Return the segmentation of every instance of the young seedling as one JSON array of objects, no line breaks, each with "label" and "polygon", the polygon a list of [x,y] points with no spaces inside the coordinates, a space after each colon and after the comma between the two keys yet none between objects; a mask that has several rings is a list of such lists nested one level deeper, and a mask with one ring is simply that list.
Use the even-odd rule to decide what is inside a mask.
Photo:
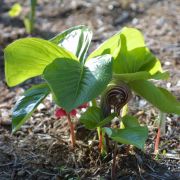
[{"label": "young seedling", "polygon": [[30,11],[26,17],[24,19],[24,23],[27,33],[32,34],[34,31],[35,20],[36,12],[37,0],[29,0]]},{"label": "young seedling", "polygon": [[[35,20],[36,12],[37,0],[29,0],[29,4],[30,10],[28,14],[28,15],[25,16],[23,20],[24,22],[25,28],[27,33],[32,34],[34,32]],[[18,3],[15,3],[11,8],[8,13],[10,17],[14,18],[15,17],[19,16],[22,10],[22,6]]]}]

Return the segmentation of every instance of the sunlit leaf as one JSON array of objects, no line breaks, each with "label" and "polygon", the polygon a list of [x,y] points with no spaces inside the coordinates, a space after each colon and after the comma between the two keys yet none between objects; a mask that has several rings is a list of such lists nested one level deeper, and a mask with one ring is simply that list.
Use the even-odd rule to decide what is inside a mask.
[{"label": "sunlit leaf", "polygon": [[119,32],[115,35],[110,38],[106,41],[88,57],[88,61],[91,57],[93,57],[104,54],[110,54],[112,55],[114,59],[113,66],[113,70],[115,74],[135,73],[141,71],[146,71],[153,75],[158,72],[162,72],[162,70],[160,62],[149,50],[146,46],[142,34],[137,29],[133,28],[127,28],[125,27]]},{"label": "sunlit leaf", "polygon": [[14,109],[13,108],[12,119],[12,126],[13,132],[14,132],[19,129],[24,122],[30,117],[36,108],[43,100],[49,93],[50,91],[47,85],[48,84],[42,84],[34,86],[25,92],[16,103]]},{"label": "sunlit leaf", "polygon": [[49,64],[55,59],[59,57],[76,59],[76,57],[71,53],[67,51],[63,48],[60,48],[54,44],[48,41],[37,38],[24,38],[16,41],[7,46],[4,51],[5,63],[5,68],[6,80],[9,86],[14,86],[32,77],[36,76],[41,75],[44,70],[45,67]]},{"label": "sunlit leaf", "polygon": [[143,97],[152,104],[163,112],[180,114],[180,104],[172,94],[165,89],[163,88],[157,87],[151,82],[144,80],[136,80],[138,81],[129,82],[130,87],[138,94]]},{"label": "sunlit leaf", "polygon": [[68,112],[77,107],[95,98],[105,89],[107,85],[110,81],[112,77],[112,59],[110,55],[103,55],[105,56],[100,56],[93,59],[87,62],[83,65],[75,60],[69,59],[64,58],[55,60],[54,62],[47,66],[44,72],[44,78],[48,83],[54,95],[55,100],[58,105],[62,107]]},{"label": "sunlit leaf", "polygon": [[71,52],[75,55],[77,56],[80,61],[80,62],[84,62],[85,57],[89,47],[92,37],[92,32],[88,27],[81,25],[80,26],[76,26],[66,30],[63,32],[59,34],[50,40],[52,42],[56,44],[61,47],[63,47]]},{"label": "sunlit leaf", "polygon": [[[118,74],[125,73],[134,73],[140,71],[149,71],[156,66],[157,61],[159,61],[149,50],[147,47],[138,47],[134,49],[130,50],[128,50],[128,43],[129,39],[123,34],[120,35],[121,43],[121,47],[119,53],[117,57],[114,61],[113,66],[113,71]],[[156,73],[158,71],[162,72],[161,66],[157,66],[153,72],[154,73]],[[148,68],[147,66],[148,64]],[[137,40],[138,42],[138,39]]]}]

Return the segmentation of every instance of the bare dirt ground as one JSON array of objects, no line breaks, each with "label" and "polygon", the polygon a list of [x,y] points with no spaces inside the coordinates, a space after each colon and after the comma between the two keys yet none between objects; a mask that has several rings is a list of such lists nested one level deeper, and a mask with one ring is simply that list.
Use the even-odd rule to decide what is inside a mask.
[{"label": "bare dirt ground", "polygon": [[[88,140],[92,140],[96,136],[96,132],[89,132],[79,125],[77,119],[77,147],[74,151],[70,150],[69,145],[68,129],[66,126],[66,119],[58,120],[54,117],[54,111],[55,107],[50,96],[42,103],[29,121],[18,131],[13,136],[11,133],[11,110],[14,104],[23,91],[40,80],[38,78],[30,80],[15,88],[8,88],[5,82],[4,75],[3,50],[6,45],[19,38],[27,36],[22,20],[28,10],[28,6],[27,2],[21,1],[23,6],[23,12],[20,17],[12,19],[8,16],[8,11],[13,3],[18,1],[10,0],[0,2],[0,180],[17,179],[17,180],[26,179],[39,180],[58,179],[110,179],[110,174],[112,159],[111,153],[104,157],[101,157],[98,151],[96,139],[93,141],[92,145],[88,145]],[[89,26],[93,30],[94,34],[91,50],[95,49],[99,44],[121,29],[124,26],[135,27],[141,30],[145,37],[146,42],[148,46],[161,61],[164,69],[169,71],[171,78],[163,83],[157,83],[169,89],[180,101],[180,2],[177,0],[149,0],[145,1],[135,0],[122,1],[94,0],[90,1],[74,0],[54,1],[38,0],[36,31],[33,36],[43,37],[47,39],[64,30],[75,25],[84,24]],[[155,133],[157,129],[153,124],[158,117],[158,111],[145,101],[136,96],[131,102],[130,112],[138,117],[143,124],[147,124],[149,129],[149,136],[144,153],[136,149],[131,149],[128,155],[126,151],[127,146],[120,146],[118,153],[117,179],[142,179],[175,180],[180,178],[179,165],[180,160],[179,141],[179,127],[180,119],[177,115],[167,114],[166,133],[161,139],[160,148],[160,155],[155,158],[153,154]]]}]

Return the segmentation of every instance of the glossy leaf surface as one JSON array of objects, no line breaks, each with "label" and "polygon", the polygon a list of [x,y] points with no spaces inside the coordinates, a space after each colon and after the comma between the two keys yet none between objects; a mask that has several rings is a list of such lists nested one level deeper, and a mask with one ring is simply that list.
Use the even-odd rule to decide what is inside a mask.
[{"label": "glossy leaf surface", "polygon": [[110,55],[100,56],[95,58],[83,65],[76,61],[71,59],[58,59],[54,61],[54,62],[47,66],[44,72],[44,78],[48,83],[53,93],[56,103],[63,108],[68,112],[77,107],[85,103],[98,96],[105,88],[110,81],[112,77],[112,59]]},{"label": "glossy leaf surface", "polygon": [[45,67],[55,59],[59,57],[72,58],[76,59],[76,57],[71,53],[62,48],[60,48],[54,44],[48,41],[37,38],[25,38],[17,40],[6,47],[4,52],[5,62],[5,70],[6,80],[9,86],[14,86],[32,77],[37,76],[42,74]]},{"label": "glossy leaf surface", "polygon": [[144,80],[139,80],[137,81],[129,82],[129,86],[138,94],[144,98],[152,104],[163,112],[180,114],[180,104],[172,94],[165,89],[163,88],[157,87],[151,82]]},{"label": "glossy leaf surface", "polygon": [[52,42],[59,46],[64,48],[71,52],[75,55],[77,56],[80,61],[80,62],[84,62],[85,57],[89,47],[92,37],[92,31],[87,27],[82,25],[80,26],[76,26],[66,30],[63,32],[59,34],[50,40]]},{"label": "glossy leaf surface", "polygon": [[84,124],[87,129],[96,129],[97,127],[101,127],[108,124],[116,115],[115,113],[111,115],[104,119],[103,118],[102,112],[100,108],[96,107],[90,107],[86,112],[82,114],[80,118],[80,122]]},{"label": "glossy leaf surface", "polygon": [[17,101],[13,110],[12,117],[12,126],[13,132],[14,132],[19,129],[22,124],[30,117],[36,108],[50,92],[49,88],[48,88],[47,84],[42,84],[34,86],[25,92],[21,98]]}]

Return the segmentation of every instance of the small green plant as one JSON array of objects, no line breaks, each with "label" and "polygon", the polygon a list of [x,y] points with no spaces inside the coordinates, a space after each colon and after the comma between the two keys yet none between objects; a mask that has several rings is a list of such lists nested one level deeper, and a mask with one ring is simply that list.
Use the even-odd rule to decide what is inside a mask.
[{"label": "small green plant", "polygon": [[30,8],[30,11],[26,17],[24,19],[24,23],[27,33],[32,34],[34,32],[35,20],[36,12],[37,0],[30,0],[30,6],[29,4]]},{"label": "small green plant", "polygon": [[[35,22],[36,8],[37,4],[37,0],[29,0],[29,5],[30,9],[29,13],[25,16],[23,20],[24,22],[25,28],[27,33],[32,34],[34,31]],[[9,11],[9,16],[13,18],[19,16],[22,10],[22,6],[18,3],[15,3],[11,8]]]},{"label": "small green plant", "polygon": [[[75,142],[74,127],[71,121],[72,111],[85,103],[92,101],[92,107],[89,107],[85,113],[81,116],[80,121],[89,129],[98,129],[99,137],[99,148],[102,153],[102,147],[107,145],[105,138],[106,135],[117,143],[130,144],[143,150],[148,134],[147,126],[141,126],[136,118],[127,114],[127,104],[132,96],[132,91],[137,94],[143,97],[162,112],[173,113],[180,114],[180,104],[170,92],[163,88],[155,86],[151,79],[160,80],[167,79],[169,75],[162,70],[160,62],[150,51],[146,46],[142,34],[136,29],[126,27],[106,41],[97,49],[87,57],[87,53],[92,37],[92,32],[86,26],[76,26],[61,33],[48,41],[37,38],[26,38],[18,40],[9,45],[5,50],[5,70],[6,80],[9,86],[15,86],[30,78],[40,76],[46,81],[42,84],[34,86],[25,92],[21,98],[17,102],[13,110],[12,119],[13,132],[19,129],[22,124],[28,119],[42,100],[50,93],[52,93],[55,103],[63,109],[59,114],[66,115],[70,126],[72,146],[75,147]],[[121,125],[118,127],[111,127],[108,125],[115,116],[119,119]],[[101,98],[100,107],[97,106],[95,98],[101,94]],[[115,163],[115,157],[112,171],[114,172]],[[117,144],[114,149],[117,150]],[[116,150],[113,155],[116,156]],[[112,173],[113,178],[115,173]]]}]

